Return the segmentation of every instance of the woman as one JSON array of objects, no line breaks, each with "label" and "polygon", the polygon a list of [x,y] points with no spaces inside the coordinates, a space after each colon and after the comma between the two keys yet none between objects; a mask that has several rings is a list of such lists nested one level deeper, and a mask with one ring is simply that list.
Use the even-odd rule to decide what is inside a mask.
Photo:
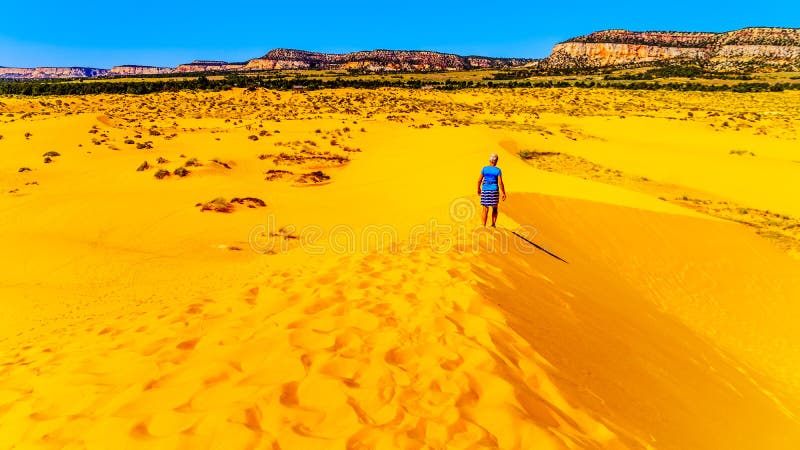
[{"label": "woman", "polygon": [[481,204],[483,207],[482,219],[484,228],[486,225],[488,213],[488,208],[492,206],[492,222],[491,226],[495,228],[498,212],[498,204],[500,199],[505,200],[506,196],[505,190],[502,178],[502,172],[496,165],[499,159],[497,154],[491,154],[489,158],[490,165],[482,168],[478,183],[478,193],[481,199]]}]

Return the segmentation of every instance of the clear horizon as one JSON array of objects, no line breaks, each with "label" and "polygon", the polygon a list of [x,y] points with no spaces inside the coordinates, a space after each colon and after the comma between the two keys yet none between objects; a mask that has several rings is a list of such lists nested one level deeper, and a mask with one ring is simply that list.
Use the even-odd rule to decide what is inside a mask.
[{"label": "clear horizon", "polygon": [[107,68],[117,65],[175,66],[195,60],[244,61],[261,56],[273,48],[290,48],[331,53],[379,49],[406,50],[427,50],[464,55],[499,57],[540,58],[548,55],[553,45],[569,38],[604,29],[696,31],[719,32],[755,26],[799,28],[800,6],[793,2],[781,1],[767,8],[755,9],[743,2],[696,2],[677,0],[666,9],[614,0],[602,4],[580,0],[570,4],[569,15],[559,4],[536,5],[529,2],[515,2],[492,5],[470,1],[449,5],[412,0],[394,8],[359,1],[342,4],[314,2],[299,7],[287,4],[239,3],[226,9],[218,5],[180,0],[168,3],[144,0],[133,6],[88,1],[79,7],[49,0],[36,3],[35,15],[26,4],[13,3],[3,7],[9,19],[0,31],[0,67],[84,67]]}]

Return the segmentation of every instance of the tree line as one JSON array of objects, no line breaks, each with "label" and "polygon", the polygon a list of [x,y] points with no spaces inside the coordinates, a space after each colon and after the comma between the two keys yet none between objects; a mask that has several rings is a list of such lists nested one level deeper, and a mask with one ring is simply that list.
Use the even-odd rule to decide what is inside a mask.
[{"label": "tree line", "polygon": [[253,90],[260,88],[283,91],[289,91],[300,85],[305,90],[352,88],[359,89],[373,89],[386,87],[412,89],[432,89],[448,91],[477,88],[505,89],[524,88],[605,88],[635,90],[648,90],[758,92],[778,92],[788,90],[800,90],[800,83],[780,83],[748,82],[728,84],[715,84],[691,82],[679,82],[661,83],[657,81],[635,81],[628,83],[618,83],[608,80],[601,82],[590,81],[544,80],[535,81],[499,80],[494,81],[450,80],[397,79],[381,78],[377,79],[343,78],[328,79],[297,77],[267,77],[230,74],[220,79],[209,79],[204,76],[193,79],[141,81],[90,81],[18,80],[0,81],[0,95],[40,96],[47,95],[71,95],[116,94],[142,95],[160,92],[195,91],[220,91],[238,88]]}]

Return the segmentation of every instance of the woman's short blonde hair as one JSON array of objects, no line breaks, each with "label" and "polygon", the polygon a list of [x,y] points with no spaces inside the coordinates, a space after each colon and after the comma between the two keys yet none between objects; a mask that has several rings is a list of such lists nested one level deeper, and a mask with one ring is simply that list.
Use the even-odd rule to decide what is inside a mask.
[{"label": "woman's short blonde hair", "polygon": [[489,160],[490,162],[494,163],[498,161],[499,157],[496,153],[492,153],[491,155],[490,153]]}]

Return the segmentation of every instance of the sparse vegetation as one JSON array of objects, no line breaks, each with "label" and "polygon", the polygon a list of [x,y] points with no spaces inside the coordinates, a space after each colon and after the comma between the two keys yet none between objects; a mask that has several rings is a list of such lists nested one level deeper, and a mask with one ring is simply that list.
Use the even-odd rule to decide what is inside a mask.
[{"label": "sparse vegetation", "polygon": [[224,162],[219,159],[212,159],[211,162],[226,169],[230,169],[232,168],[230,164],[226,162]]},{"label": "sparse vegetation", "polygon": [[543,157],[553,156],[560,155],[560,153],[556,152],[539,151],[527,150],[522,150],[518,152],[518,153],[521,158],[527,160]]},{"label": "sparse vegetation", "polygon": [[249,208],[266,207],[266,203],[262,200],[258,198],[252,197],[246,197],[240,198],[236,197],[236,198],[231,199],[230,203],[243,205]]},{"label": "sparse vegetation", "polygon": [[[791,78],[785,78],[790,82],[746,82],[758,79],[750,74],[708,72],[690,64],[657,66],[643,72],[615,74],[606,73],[609,69],[586,68],[566,69],[521,69],[501,70],[494,73],[486,80],[459,79],[460,73],[452,73],[452,78],[438,79],[376,77],[367,77],[357,74],[332,78],[320,77],[315,78],[269,74],[226,74],[220,79],[209,79],[203,83],[191,78],[132,81],[96,81],[89,83],[71,83],[57,80],[0,81],[0,94],[33,96],[44,95],[129,94],[138,95],[185,90],[208,90],[217,91],[235,88],[245,88],[252,90],[259,88],[281,91],[290,90],[295,83],[302,80],[307,91],[344,88],[371,89],[381,88],[430,89],[446,91],[481,88],[591,88],[595,87],[622,89],[649,90],[760,92],[800,89],[800,85]],[[719,80],[725,83],[694,82],[676,82],[660,83],[655,79],[684,77],[690,80]],[[598,75],[605,75],[603,80],[569,77],[557,79],[569,75]],[[150,129],[154,136],[160,135],[159,131]]]},{"label": "sparse vegetation", "polygon": [[328,181],[331,177],[320,170],[300,175],[297,179],[297,182],[302,183],[320,183],[326,181]]},{"label": "sparse vegetation", "polygon": [[233,211],[234,207],[232,203],[228,202],[224,197],[218,197],[208,202],[195,204],[195,206],[199,206],[201,212],[206,211],[210,211],[224,213],[229,213]]},{"label": "sparse vegetation", "polygon": [[282,178],[288,175],[290,175],[293,173],[291,171],[275,169],[271,169],[266,172],[266,176],[264,180],[271,181]]},{"label": "sparse vegetation", "polygon": [[173,172],[173,174],[178,176],[180,177],[184,177],[190,174],[191,172],[184,167],[178,167],[180,168],[176,168]]}]

